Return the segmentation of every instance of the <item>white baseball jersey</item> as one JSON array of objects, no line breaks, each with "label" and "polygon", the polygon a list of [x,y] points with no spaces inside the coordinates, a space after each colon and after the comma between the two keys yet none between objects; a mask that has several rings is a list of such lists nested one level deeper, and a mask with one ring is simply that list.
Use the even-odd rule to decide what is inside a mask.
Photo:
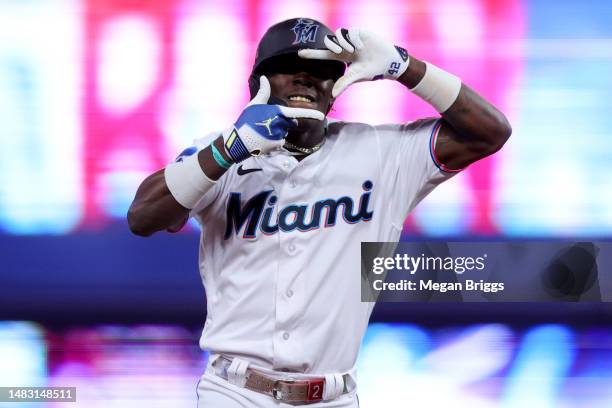
[{"label": "white baseball jersey", "polygon": [[[342,372],[352,369],[374,304],[361,301],[360,242],[365,241],[395,242],[399,239],[404,221],[411,209],[437,185],[453,175],[438,168],[432,149],[441,122],[431,119],[410,124],[373,126],[361,123],[329,122],[326,141],[321,149],[299,162],[283,150],[252,158],[230,168],[204,197],[192,213],[201,223],[200,270],[207,298],[207,317],[200,343],[201,348],[217,353],[240,357],[265,368],[319,374]],[[220,134],[214,133],[196,142],[200,149],[206,146]]]}]

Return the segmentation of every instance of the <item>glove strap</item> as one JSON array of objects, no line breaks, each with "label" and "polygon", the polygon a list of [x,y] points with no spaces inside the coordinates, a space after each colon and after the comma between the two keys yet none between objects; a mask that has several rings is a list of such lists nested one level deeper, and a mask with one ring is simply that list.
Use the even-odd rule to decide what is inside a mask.
[{"label": "glove strap", "polygon": [[399,46],[395,45],[394,48],[397,53],[394,59],[390,62],[388,67],[385,73],[374,78],[374,80],[383,78],[390,79],[397,79],[405,72],[409,65],[409,56],[407,51],[403,48]]},{"label": "glove strap", "polygon": [[232,128],[227,136],[225,133],[223,136],[225,141],[224,145],[229,155],[234,163],[237,163],[245,160],[252,156],[239,136],[237,130],[234,128]]}]

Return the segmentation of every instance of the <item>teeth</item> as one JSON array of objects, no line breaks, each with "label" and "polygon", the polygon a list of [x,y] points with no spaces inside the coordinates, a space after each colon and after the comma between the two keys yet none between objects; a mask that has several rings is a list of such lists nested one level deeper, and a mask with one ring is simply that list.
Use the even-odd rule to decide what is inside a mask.
[{"label": "teeth", "polygon": [[311,102],[312,101],[308,98],[301,96],[292,96],[288,98],[292,101]]}]

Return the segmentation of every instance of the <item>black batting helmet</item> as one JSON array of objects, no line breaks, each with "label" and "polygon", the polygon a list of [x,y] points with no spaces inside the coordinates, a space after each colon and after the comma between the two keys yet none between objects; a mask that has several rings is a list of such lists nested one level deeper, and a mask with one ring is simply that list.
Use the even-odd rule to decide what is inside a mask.
[{"label": "black batting helmet", "polygon": [[[327,49],[324,43],[325,35],[335,35],[327,26],[317,20],[306,18],[294,18],[277,23],[268,29],[258,44],[255,60],[249,80],[249,86],[252,98],[256,94],[259,87],[259,75],[267,73],[274,70],[275,61],[282,57],[297,53],[300,49]],[[344,73],[346,66],[343,62],[337,61],[320,60],[319,64],[327,64],[331,71],[334,79],[340,78]],[[300,64],[298,59],[295,64]]]}]

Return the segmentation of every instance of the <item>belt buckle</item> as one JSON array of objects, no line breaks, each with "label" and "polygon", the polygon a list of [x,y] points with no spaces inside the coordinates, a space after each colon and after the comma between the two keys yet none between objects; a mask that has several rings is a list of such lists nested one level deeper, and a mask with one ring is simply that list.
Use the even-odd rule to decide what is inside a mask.
[{"label": "belt buckle", "polygon": [[275,380],[272,390],[272,395],[274,399],[279,401],[283,401],[283,396],[282,391],[279,387],[283,384],[291,384],[295,382],[296,381],[290,380],[277,380],[276,382]]},{"label": "belt buckle", "polygon": [[308,380],[307,402],[317,402],[323,400],[323,390],[325,382],[325,379],[318,379],[314,380]]}]

